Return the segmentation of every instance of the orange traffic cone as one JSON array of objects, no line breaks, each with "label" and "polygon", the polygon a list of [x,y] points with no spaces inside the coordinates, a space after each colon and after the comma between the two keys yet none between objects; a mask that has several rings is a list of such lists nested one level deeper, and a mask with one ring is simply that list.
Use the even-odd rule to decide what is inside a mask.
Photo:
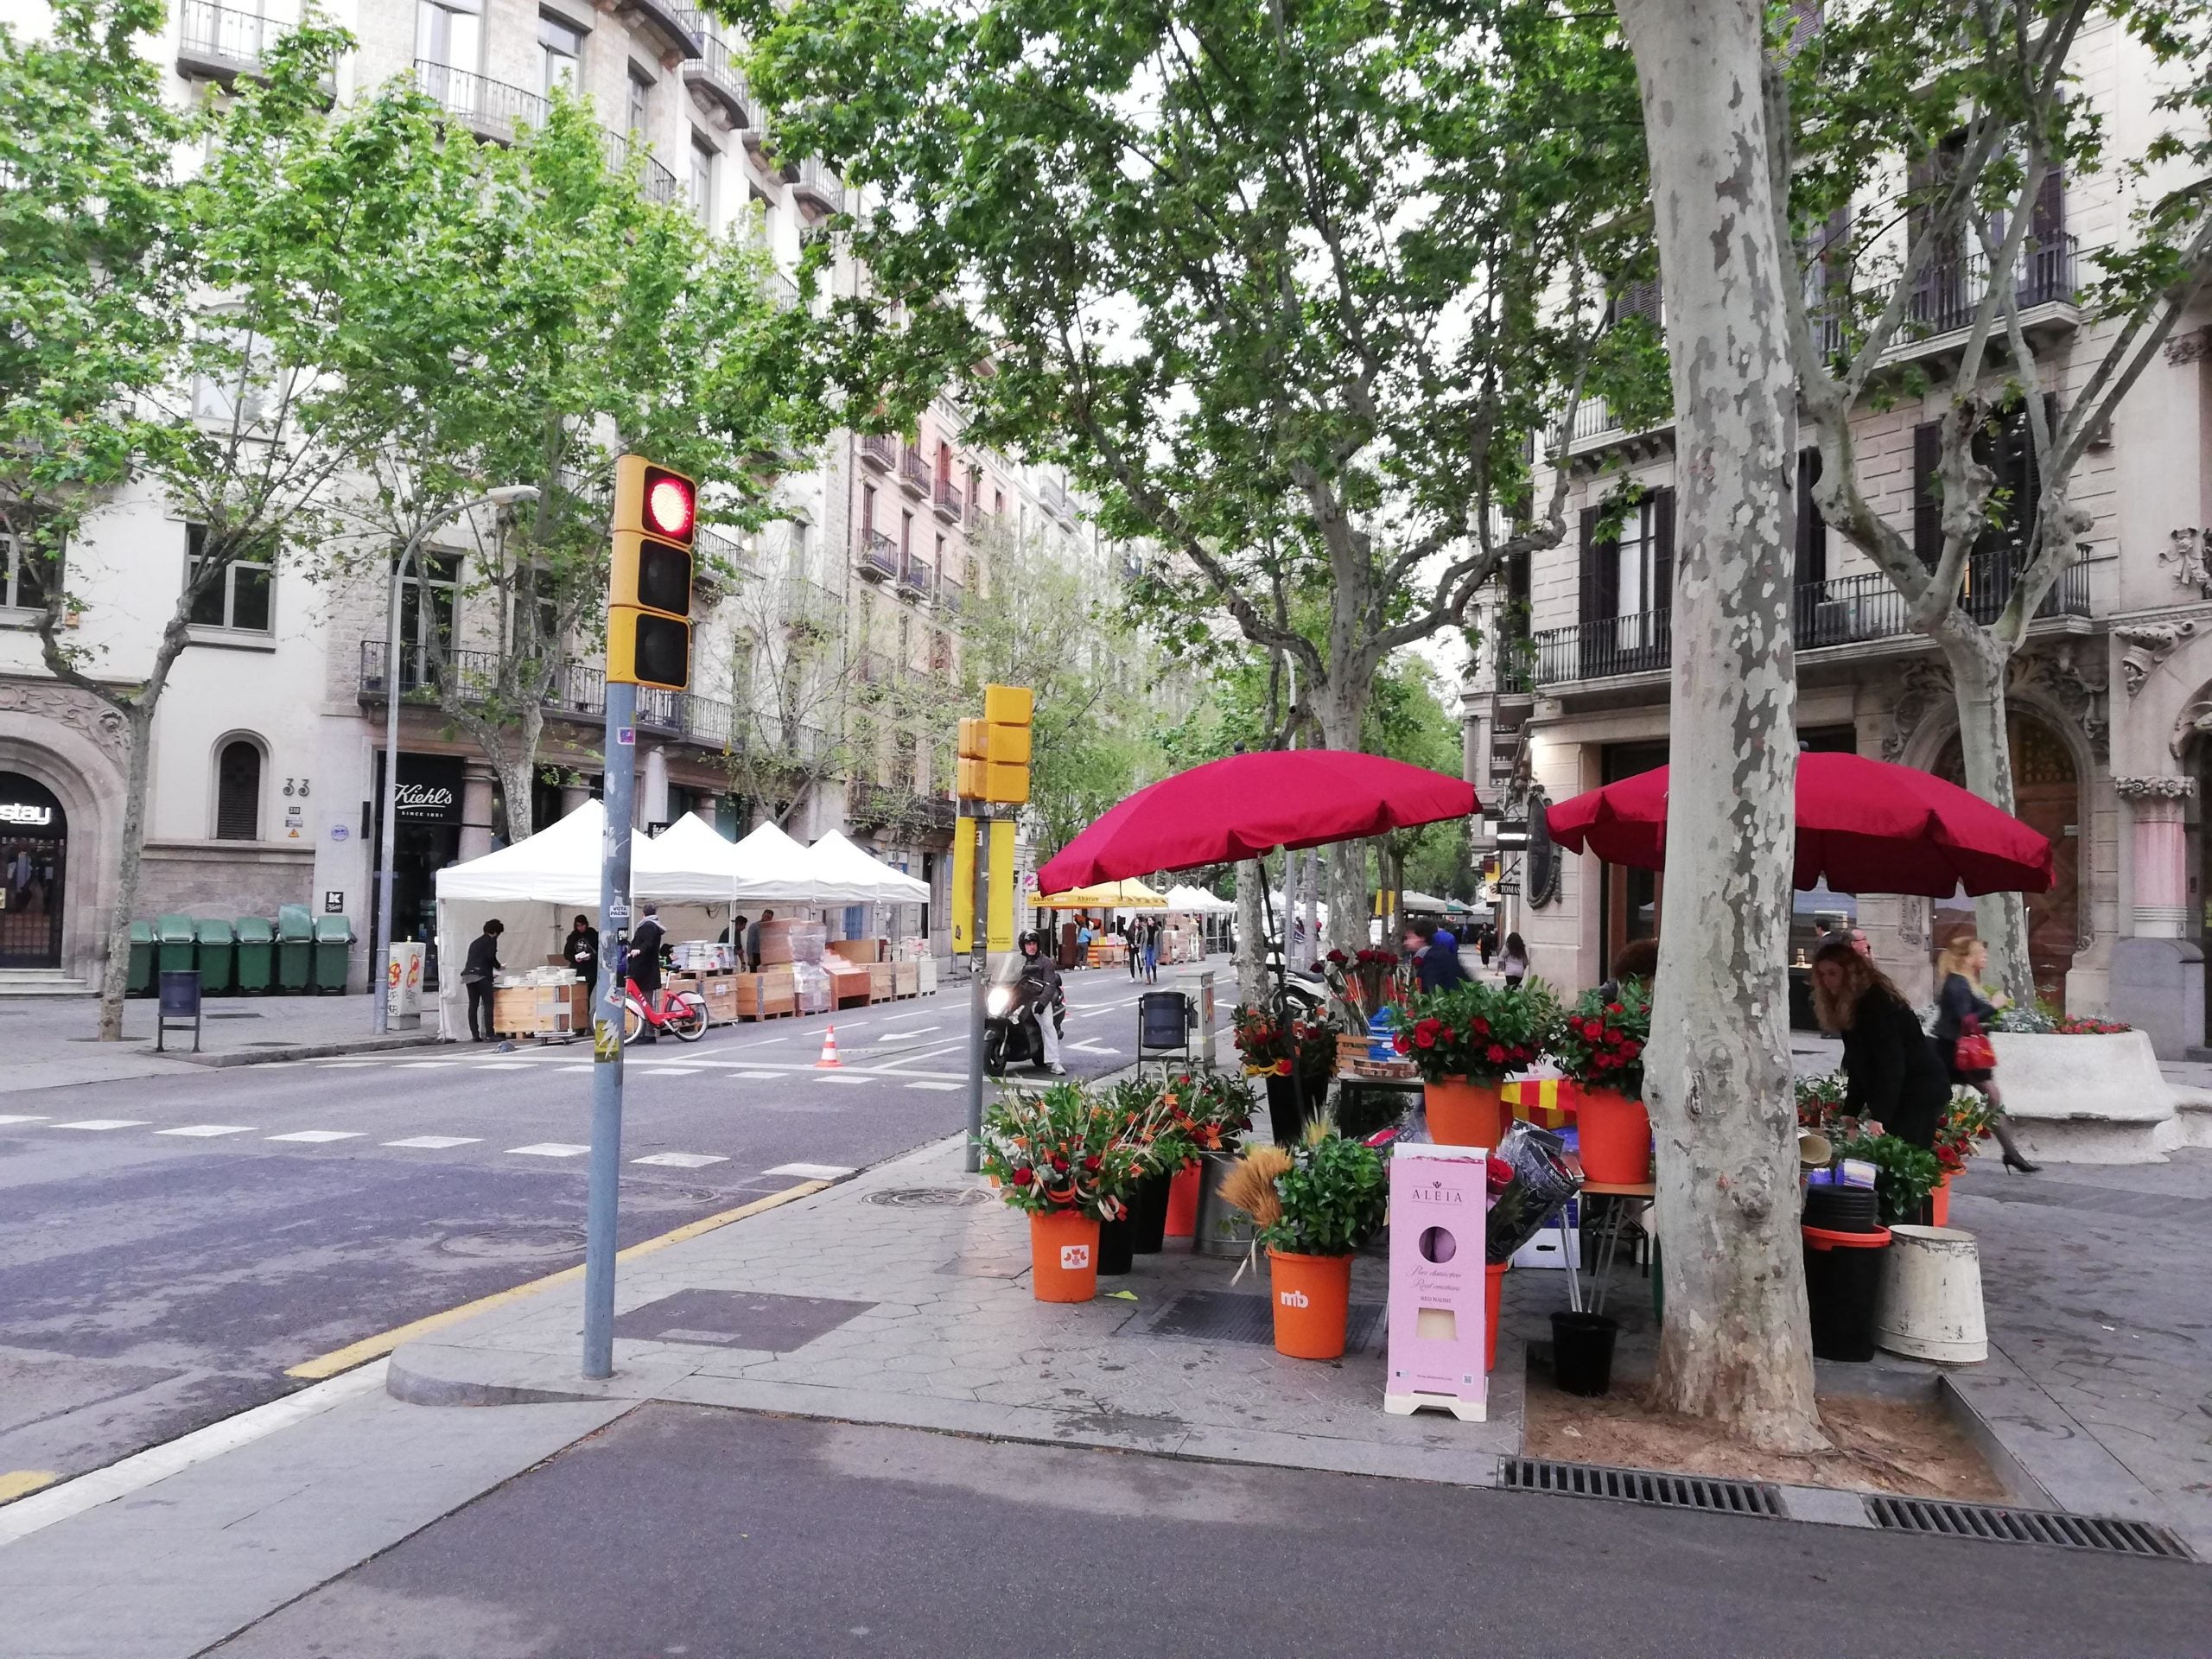
[{"label": "orange traffic cone", "polygon": [[842,1069],[842,1062],[838,1057],[834,1024],[826,1028],[824,1043],[821,1056],[816,1064],[817,1069]]}]

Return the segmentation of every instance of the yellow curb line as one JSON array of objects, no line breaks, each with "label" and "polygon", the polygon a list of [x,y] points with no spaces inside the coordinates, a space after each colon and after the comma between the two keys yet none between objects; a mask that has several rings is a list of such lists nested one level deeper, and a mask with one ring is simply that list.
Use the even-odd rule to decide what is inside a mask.
[{"label": "yellow curb line", "polygon": [[29,1470],[0,1472],[0,1503],[5,1503],[40,1490],[60,1478],[56,1471]]},{"label": "yellow curb line", "polygon": [[[543,1277],[418,1319],[305,1362],[285,1370],[286,1376],[308,1380],[325,1379],[393,1351],[399,1344],[491,1309],[583,1276],[584,1267],[581,1263]],[[836,1183],[810,1179],[740,1207],[706,1217],[620,1250],[616,1261],[626,1261],[673,1246],[727,1225],[819,1192]]]}]

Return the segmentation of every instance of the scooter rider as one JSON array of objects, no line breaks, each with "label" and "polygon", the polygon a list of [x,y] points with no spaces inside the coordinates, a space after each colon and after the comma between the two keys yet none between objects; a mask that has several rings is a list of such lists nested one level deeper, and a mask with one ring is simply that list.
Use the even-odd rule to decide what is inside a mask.
[{"label": "scooter rider", "polygon": [[1020,942],[1023,961],[1020,974],[1020,988],[1036,1019],[1047,1068],[1052,1076],[1066,1075],[1060,1057],[1059,1022],[1065,1001],[1060,972],[1043,950],[1039,936],[1025,932]]}]

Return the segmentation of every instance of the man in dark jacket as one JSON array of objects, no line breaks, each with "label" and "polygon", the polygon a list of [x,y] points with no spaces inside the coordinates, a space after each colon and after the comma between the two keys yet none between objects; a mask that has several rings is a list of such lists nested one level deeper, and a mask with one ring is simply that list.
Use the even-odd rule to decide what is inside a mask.
[{"label": "man in dark jacket", "polygon": [[472,1040],[486,1041],[493,1037],[492,995],[494,976],[501,968],[497,956],[499,936],[504,932],[503,924],[496,918],[486,921],[481,933],[469,944],[461,977],[467,992],[469,1023]]},{"label": "man in dark jacket", "polygon": [[[646,1007],[652,1007],[661,986],[661,953],[664,935],[657,918],[657,906],[649,903],[643,907],[643,917],[631,941],[626,963],[626,976],[637,985]],[[658,1032],[649,1021],[644,1025],[638,1039],[641,1044],[657,1041]]]},{"label": "man in dark jacket", "polygon": [[1424,993],[1437,991],[1468,982],[1469,977],[1459,960],[1456,937],[1424,918],[1408,924],[1402,943],[1413,958],[1418,988]]},{"label": "man in dark jacket", "polygon": [[582,976],[587,987],[586,1002],[588,1008],[594,999],[598,972],[599,938],[596,929],[591,926],[588,915],[578,914],[563,947],[562,954],[571,968]]}]

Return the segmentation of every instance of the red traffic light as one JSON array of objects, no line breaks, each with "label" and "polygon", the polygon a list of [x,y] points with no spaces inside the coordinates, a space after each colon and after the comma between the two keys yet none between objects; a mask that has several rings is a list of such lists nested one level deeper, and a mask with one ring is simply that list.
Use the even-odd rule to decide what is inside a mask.
[{"label": "red traffic light", "polygon": [[658,534],[677,541],[690,537],[696,518],[696,501],[690,484],[672,474],[649,474],[645,507],[648,527]]}]

